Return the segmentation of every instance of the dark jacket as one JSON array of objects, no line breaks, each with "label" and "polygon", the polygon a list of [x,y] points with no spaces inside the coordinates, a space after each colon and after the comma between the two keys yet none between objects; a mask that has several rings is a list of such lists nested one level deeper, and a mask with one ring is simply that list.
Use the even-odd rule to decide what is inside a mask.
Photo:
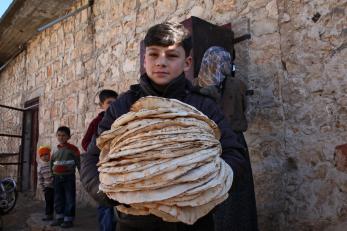
[{"label": "dark jacket", "polygon": [[223,109],[224,114],[230,122],[230,124],[235,132],[245,132],[248,126],[246,116],[245,118],[246,104],[246,92],[247,88],[244,82],[239,79],[235,77],[228,76],[224,83],[223,91],[223,95],[221,100],[221,104]]},{"label": "dark jacket", "polygon": [[84,150],[87,151],[88,146],[92,139],[93,135],[95,135],[97,132],[98,126],[103,117],[105,113],[104,111],[102,112],[100,112],[97,117],[94,118],[90,124],[82,140],[82,143],[81,143]]},{"label": "dark jacket", "polygon": [[[237,179],[242,173],[245,168],[245,160],[242,154],[245,148],[238,142],[235,134],[224,117],[220,109],[212,99],[204,96],[194,89],[189,81],[182,75],[174,80],[163,90],[158,90],[152,83],[146,75],[140,77],[140,84],[132,85],[128,91],[118,97],[110,106],[99,125],[98,134],[110,129],[113,122],[122,115],[129,112],[131,105],[140,98],[145,96],[152,95],[168,98],[174,98],[195,107],[217,123],[221,131],[222,136],[220,140],[222,147],[222,157],[232,168],[234,172],[234,179]],[[99,181],[97,168],[96,164],[98,161],[100,151],[96,146],[94,136],[92,142],[89,146],[87,153],[82,156],[81,180],[88,193],[100,203],[105,203],[109,202],[104,193],[98,192]],[[151,219],[155,220],[154,216],[125,216],[120,218],[120,222],[128,220],[135,224],[138,219],[147,224]]]},{"label": "dark jacket", "polygon": [[75,145],[68,143],[64,143],[66,144],[58,144],[57,147],[58,149],[53,154],[50,160],[50,167],[54,176],[57,175],[66,175],[75,174],[75,171],[76,167],[79,171],[80,169],[80,153],[78,149]]}]

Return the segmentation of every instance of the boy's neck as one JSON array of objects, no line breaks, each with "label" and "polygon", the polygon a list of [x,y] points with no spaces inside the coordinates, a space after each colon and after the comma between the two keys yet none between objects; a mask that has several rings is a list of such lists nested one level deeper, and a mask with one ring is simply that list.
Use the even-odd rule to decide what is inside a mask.
[{"label": "boy's neck", "polygon": [[180,79],[180,77],[184,76],[184,72],[183,71],[180,75],[170,81],[168,84],[164,85],[159,85],[155,83],[149,78],[150,83],[156,92],[161,93],[161,94],[165,93],[165,92],[169,86],[174,84],[174,83],[179,81]]},{"label": "boy's neck", "polygon": [[65,143],[59,143],[59,146],[64,146],[68,144],[68,142],[63,142]]},{"label": "boy's neck", "polygon": [[184,97],[186,90],[185,92],[186,80],[183,72],[181,75],[174,79],[168,84],[164,86],[160,86],[156,84],[145,74],[140,78],[140,84],[144,92],[148,95],[153,95],[161,97],[167,97],[176,98],[178,99]]},{"label": "boy's neck", "polygon": [[165,85],[158,85],[154,83],[154,82],[150,80],[150,82],[155,91],[157,91],[157,92],[162,94],[162,92],[163,94],[169,84]]}]

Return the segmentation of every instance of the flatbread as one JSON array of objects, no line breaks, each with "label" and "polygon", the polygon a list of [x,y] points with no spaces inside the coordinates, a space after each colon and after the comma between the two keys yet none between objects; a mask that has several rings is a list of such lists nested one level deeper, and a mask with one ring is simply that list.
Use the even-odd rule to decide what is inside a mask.
[{"label": "flatbread", "polygon": [[149,96],[140,99],[132,105],[130,112],[123,115],[112,124],[111,130],[103,132],[97,140],[97,144],[101,151],[98,166],[100,183],[99,187],[108,197],[129,206],[120,205],[116,207],[119,212],[135,215],[146,215],[153,214],[169,222],[183,222],[187,224],[192,224],[208,213],[218,204],[226,199],[232,183],[233,173],[230,167],[220,157],[222,150],[219,140],[221,135],[217,125],[200,111],[189,105],[176,100]]}]

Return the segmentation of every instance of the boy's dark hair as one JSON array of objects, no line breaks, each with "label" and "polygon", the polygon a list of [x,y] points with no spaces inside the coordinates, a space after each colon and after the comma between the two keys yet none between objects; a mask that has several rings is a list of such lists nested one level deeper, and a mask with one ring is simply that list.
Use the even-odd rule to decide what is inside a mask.
[{"label": "boy's dark hair", "polygon": [[66,126],[60,126],[57,130],[57,132],[62,132],[69,136],[70,138],[71,135],[70,128]]},{"label": "boy's dark hair", "polygon": [[115,91],[106,89],[104,90],[102,90],[99,94],[99,99],[100,103],[103,103],[106,99],[111,98],[117,98],[118,96],[118,95]]},{"label": "boy's dark hair", "polygon": [[148,30],[144,40],[145,47],[152,46],[154,45],[167,47],[176,44],[180,44],[184,48],[186,57],[189,56],[192,47],[192,43],[191,38],[189,32],[182,24],[173,22],[163,22],[165,23],[158,24],[153,26]]}]

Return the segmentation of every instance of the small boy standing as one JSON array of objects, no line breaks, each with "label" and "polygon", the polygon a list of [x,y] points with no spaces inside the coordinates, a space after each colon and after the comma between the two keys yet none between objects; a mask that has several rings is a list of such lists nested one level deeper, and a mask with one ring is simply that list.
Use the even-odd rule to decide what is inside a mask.
[{"label": "small boy standing", "polygon": [[[97,117],[93,119],[88,128],[87,131],[82,140],[82,146],[85,151],[87,151],[88,146],[91,141],[93,136],[97,134],[98,126],[110,104],[119,96],[115,91],[104,89],[99,94],[99,104],[103,111],[99,113]],[[108,206],[98,205],[98,218],[100,231],[115,231],[114,209],[112,206]]]},{"label": "small boy standing", "polygon": [[45,203],[45,217],[41,220],[45,221],[48,221],[53,220],[54,206],[54,197],[53,178],[52,173],[49,165],[51,149],[49,146],[40,146],[38,150],[38,153],[41,160],[40,166],[38,172],[38,178],[39,184],[41,187],[44,193]]},{"label": "small boy standing", "polygon": [[69,228],[73,226],[73,221],[75,216],[76,198],[76,188],[75,171],[76,167],[80,170],[80,153],[77,147],[67,142],[71,137],[70,129],[66,126],[62,126],[57,129],[56,137],[59,143],[57,146],[57,149],[52,156],[50,163],[50,167],[52,171],[54,180],[55,207],[56,217],[54,221],[50,226],[59,226],[63,228]]}]

